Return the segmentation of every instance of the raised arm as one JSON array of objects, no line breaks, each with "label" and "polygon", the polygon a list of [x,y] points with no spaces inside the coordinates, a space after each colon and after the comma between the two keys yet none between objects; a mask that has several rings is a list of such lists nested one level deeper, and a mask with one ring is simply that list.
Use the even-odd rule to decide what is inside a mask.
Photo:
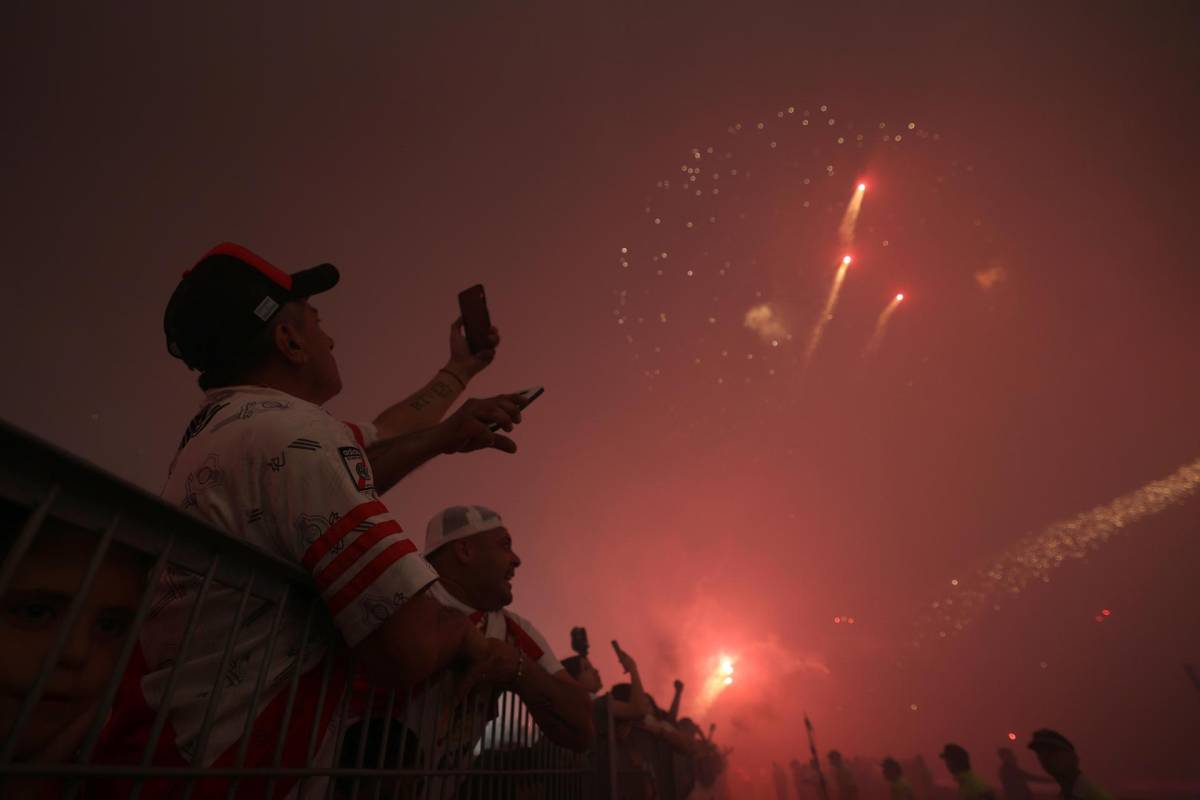
[{"label": "raised arm", "polygon": [[619,648],[614,641],[614,648],[621,666],[630,678],[630,700],[626,702],[613,698],[612,702],[614,718],[621,720],[642,720],[651,710],[651,705],[645,691],[636,662],[629,654]]},{"label": "raised arm", "polygon": [[376,492],[382,494],[394,486],[408,474],[437,455],[491,448],[510,453],[516,452],[516,444],[507,436],[490,430],[491,424],[499,424],[502,430],[511,431],[520,421],[519,408],[513,396],[501,395],[493,398],[468,400],[451,416],[429,428],[383,440],[368,448],[368,456],[374,475]]},{"label": "raised arm", "polygon": [[677,720],[680,707],[684,684],[681,680],[677,679],[674,682],[674,696],[668,713],[669,719],[673,722]]},{"label": "raised arm", "polygon": [[378,429],[380,438],[384,440],[432,427],[443,419],[456,399],[465,391],[467,384],[493,361],[500,340],[497,328],[491,328],[491,348],[476,354],[471,353],[463,332],[463,324],[460,318],[450,326],[450,356],[445,365],[422,387],[412,394],[381,412],[374,421]]}]

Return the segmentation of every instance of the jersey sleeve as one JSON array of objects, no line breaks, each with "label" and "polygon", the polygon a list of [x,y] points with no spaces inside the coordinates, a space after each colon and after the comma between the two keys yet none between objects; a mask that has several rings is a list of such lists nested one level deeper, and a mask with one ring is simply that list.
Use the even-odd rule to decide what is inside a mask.
[{"label": "jersey sleeve", "polygon": [[373,423],[369,422],[361,422],[343,421],[342,424],[346,426],[355,442],[360,448],[365,449],[370,447],[380,440],[377,426]]},{"label": "jersey sleeve", "polygon": [[364,449],[348,424],[331,419],[312,418],[306,425],[288,430],[289,443],[277,442],[285,456],[266,464],[261,474],[284,551],[311,574],[337,627],[352,647],[363,640],[409,599],[437,579],[437,575],[375,492],[373,474]]},{"label": "jersey sleeve", "polygon": [[523,633],[536,647],[541,654],[537,659],[538,664],[548,673],[552,675],[565,670],[565,668],[555,654],[543,635],[537,629],[533,624],[523,617],[511,612],[504,612],[511,617]]}]

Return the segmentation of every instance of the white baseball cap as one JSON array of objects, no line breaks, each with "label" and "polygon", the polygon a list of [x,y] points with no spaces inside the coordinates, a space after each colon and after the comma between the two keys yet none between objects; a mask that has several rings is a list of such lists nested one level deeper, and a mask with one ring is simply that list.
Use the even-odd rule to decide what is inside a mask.
[{"label": "white baseball cap", "polygon": [[423,555],[428,556],[446,544],[469,536],[503,527],[503,523],[499,513],[482,506],[472,505],[470,506],[454,506],[446,508],[434,516],[427,525]]}]

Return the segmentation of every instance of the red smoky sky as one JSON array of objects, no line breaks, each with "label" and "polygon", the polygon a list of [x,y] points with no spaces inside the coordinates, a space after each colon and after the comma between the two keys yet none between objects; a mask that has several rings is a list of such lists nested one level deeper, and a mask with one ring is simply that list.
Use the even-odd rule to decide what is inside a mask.
[{"label": "red smoky sky", "polygon": [[[1048,725],[1075,739],[1090,775],[1115,787],[1198,780],[1199,698],[1182,665],[1200,661],[1200,501],[1193,497],[1130,523],[1098,548],[969,611],[931,605],[975,587],[991,565],[1036,532],[1126,494],[1200,458],[1200,279],[1197,275],[1198,8],[1190,3],[1062,3],[1046,4],[452,4],[24,4],[7,8],[4,29],[4,418],[155,492],[200,395],[190,374],[164,350],[161,311],[181,272],[215,241],[237,240],[290,270],[332,260],[343,282],[319,303],[347,386],[330,407],[345,419],[367,418],[424,383],[443,362],[458,290],[482,281],[504,340],[496,362],[470,389],[478,395],[545,385],[518,432],[520,453],[445,456],[406,480],[385,499],[415,536],[442,505],[478,501],[503,513],[522,557],[514,603],[566,656],[570,626],[586,625],[606,682],[621,679],[607,640],[616,639],[641,662],[651,691],[666,705],[675,676],[686,681],[685,711],[717,726],[743,776],[806,750],[800,714],[810,712],[822,747],[870,757],[934,755],[946,740],[963,743],[990,774],[994,748]],[[839,304],[807,372],[798,362],[843,250],[836,236],[842,211],[859,179],[869,183]],[[722,652],[736,658],[734,682],[708,707],[699,697]],[[880,312],[901,291],[877,353],[862,355]],[[742,320],[763,304],[781,327],[760,335]]]}]

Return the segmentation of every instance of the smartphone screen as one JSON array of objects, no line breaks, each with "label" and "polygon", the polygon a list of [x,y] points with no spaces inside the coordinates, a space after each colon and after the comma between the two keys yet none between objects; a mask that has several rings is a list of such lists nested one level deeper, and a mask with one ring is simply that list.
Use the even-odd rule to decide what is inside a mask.
[{"label": "smartphone screen", "polygon": [[477,284],[459,293],[458,297],[461,316],[464,324],[464,331],[470,350],[474,354],[490,348],[489,334],[492,327],[485,294],[482,284]]}]

